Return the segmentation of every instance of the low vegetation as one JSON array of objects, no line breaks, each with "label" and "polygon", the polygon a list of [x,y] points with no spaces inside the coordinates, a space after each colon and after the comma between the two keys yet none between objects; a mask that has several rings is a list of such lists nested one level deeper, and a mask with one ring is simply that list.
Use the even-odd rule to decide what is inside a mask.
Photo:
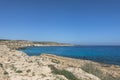
[{"label": "low vegetation", "polygon": [[22,73],[22,71],[21,70],[17,70],[16,73]]},{"label": "low vegetation", "polygon": [[8,72],[6,71],[5,70],[4,75],[8,75]]},{"label": "low vegetation", "polygon": [[12,64],[11,67],[12,70],[16,71],[17,68]]},{"label": "low vegetation", "polygon": [[30,70],[29,68],[26,72],[28,73],[32,71]]},{"label": "low vegetation", "polygon": [[0,62],[0,67],[3,68],[3,64],[1,63]]},{"label": "low vegetation", "polygon": [[120,78],[116,78],[112,77],[112,75],[107,74],[103,74],[103,72],[97,68],[91,63],[89,63],[85,64],[82,68],[83,70],[98,77],[102,80],[120,80]]},{"label": "low vegetation", "polygon": [[58,64],[61,62],[55,59],[52,59],[51,62]]},{"label": "low vegetation", "polygon": [[64,70],[60,70],[56,68],[52,65],[50,65],[48,66],[52,69],[52,73],[60,75],[64,75],[68,80],[80,80],[78,78],[74,76],[71,72]]}]

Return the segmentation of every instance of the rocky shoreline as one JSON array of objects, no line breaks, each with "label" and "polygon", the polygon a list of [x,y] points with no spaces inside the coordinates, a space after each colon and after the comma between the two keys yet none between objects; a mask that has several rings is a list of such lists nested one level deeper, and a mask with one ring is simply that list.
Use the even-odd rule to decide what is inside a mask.
[{"label": "rocky shoreline", "polygon": [[110,65],[102,64],[86,60],[75,59],[64,57],[53,55],[47,54],[43,54],[39,56],[28,56],[27,54],[20,51],[14,50],[10,48],[9,48],[5,45],[0,45],[0,80],[120,80],[120,66],[114,65]]}]

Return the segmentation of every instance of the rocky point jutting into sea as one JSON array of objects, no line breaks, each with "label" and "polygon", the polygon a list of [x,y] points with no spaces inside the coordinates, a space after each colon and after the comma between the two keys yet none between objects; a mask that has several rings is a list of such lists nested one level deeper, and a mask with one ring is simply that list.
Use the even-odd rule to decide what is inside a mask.
[{"label": "rocky point jutting into sea", "polygon": [[[14,49],[22,48],[23,47],[20,45],[17,44],[20,43],[25,46],[23,46],[24,47],[33,45],[33,43],[31,42],[24,42],[19,41],[16,43],[12,43],[6,41],[7,42],[0,42],[1,43],[0,48],[0,80],[120,80],[120,66],[115,65],[111,65],[103,64],[98,63],[87,60],[75,59],[64,57],[57,56],[55,55],[47,54],[43,54],[39,56],[29,56],[25,53]],[[16,47],[16,45],[20,46],[20,47]],[[30,44],[31,45],[26,45],[26,44]],[[47,45],[49,45],[48,43]]]}]

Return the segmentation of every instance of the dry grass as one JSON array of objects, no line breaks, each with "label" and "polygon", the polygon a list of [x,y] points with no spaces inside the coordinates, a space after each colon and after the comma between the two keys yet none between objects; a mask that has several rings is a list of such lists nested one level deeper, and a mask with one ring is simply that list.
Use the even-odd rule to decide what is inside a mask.
[{"label": "dry grass", "polygon": [[107,74],[103,74],[103,72],[97,68],[91,63],[89,63],[85,64],[82,68],[83,70],[98,77],[102,80],[120,80],[120,78],[116,78],[112,77],[112,75]]}]

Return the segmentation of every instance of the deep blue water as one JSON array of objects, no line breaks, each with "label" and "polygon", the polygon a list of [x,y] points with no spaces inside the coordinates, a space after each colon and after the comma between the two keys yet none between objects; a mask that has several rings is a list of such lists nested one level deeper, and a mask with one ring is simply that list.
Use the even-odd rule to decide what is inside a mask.
[{"label": "deep blue water", "polygon": [[28,47],[22,50],[24,52],[31,56],[36,55],[40,55],[42,53],[46,53],[53,54],[61,56],[69,57],[74,58],[84,59],[91,60],[98,62],[110,64],[113,64],[120,65],[120,46],[75,46],[61,47],[57,47],[53,46],[55,47]]}]

